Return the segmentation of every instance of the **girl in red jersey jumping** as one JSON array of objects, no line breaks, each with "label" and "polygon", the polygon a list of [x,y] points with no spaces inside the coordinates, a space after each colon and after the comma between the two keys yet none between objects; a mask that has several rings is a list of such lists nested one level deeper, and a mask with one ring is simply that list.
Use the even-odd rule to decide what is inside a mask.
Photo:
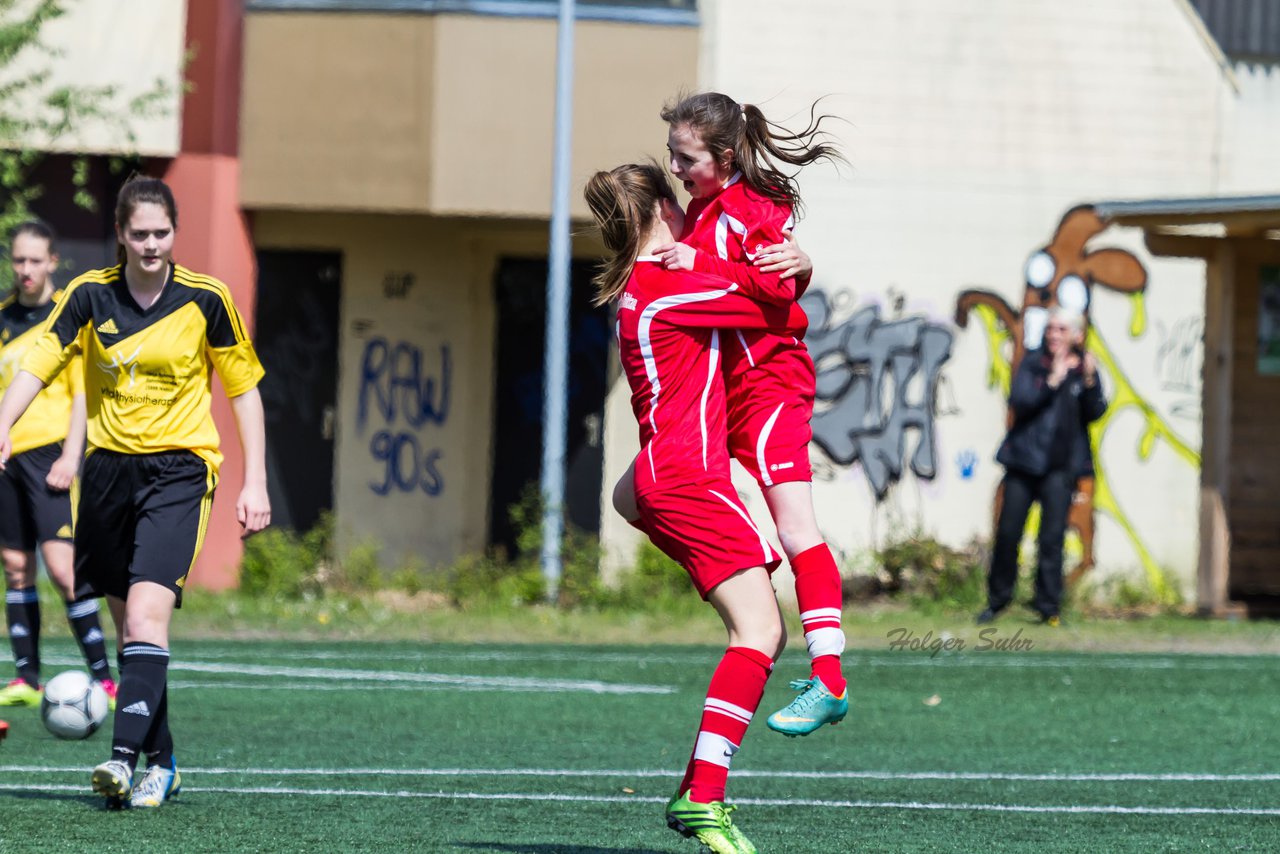
[{"label": "girl in red jersey jumping", "polygon": [[[769,727],[790,736],[807,735],[826,723],[838,723],[848,713],[847,688],[839,660],[846,641],[841,627],[841,575],[819,529],[813,506],[808,452],[816,381],[814,365],[803,342],[805,326],[774,326],[766,330],[737,330],[724,334],[723,361],[726,384],[730,452],[759,482],[794,574],[798,606],[811,660],[811,678],[791,683],[800,695],[768,719]],[[737,283],[746,295],[783,306],[796,301],[810,282],[808,257],[783,247],[800,208],[799,188],[777,163],[801,167],[822,160],[842,160],[834,147],[819,140],[821,116],[797,134],[769,122],[757,107],[714,92],[685,97],[661,112],[669,125],[670,170],[692,197],[680,238],[655,249],[667,269],[711,273]]]},{"label": "girl in red jersey jumping", "polygon": [[594,174],[584,193],[611,257],[597,281],[599,304],[616,300],[620,359],[632,391],[631,403],[639,425],[641,450],[634,464],[634,498],[641,526],[657,546],[687,569],[700,594],[716,608],[728,629],[729,645],[711,680],[696,742],[684,779],[666,811],[667,825],[723,854],[757,851],[733,823],[724,796],[730,763],[759,704],[774,660],[785,644],[785,631],[768,575],[781,561],[742,505],[730,481],[724,382],[719,363],[724,330],[806,327],[804,313],[797,305],[768,306],[743,296],[737,285],[709,274],[666,270],[654,251],[680,235],[685,217],[661,168],[652,162]]}]

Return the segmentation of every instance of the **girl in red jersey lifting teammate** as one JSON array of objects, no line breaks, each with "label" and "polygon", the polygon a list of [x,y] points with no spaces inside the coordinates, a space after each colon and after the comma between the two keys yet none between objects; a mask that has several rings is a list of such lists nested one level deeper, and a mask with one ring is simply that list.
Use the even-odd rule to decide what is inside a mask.
[{"label": "girl in red jersey lifting teammate", "polygon": [[598,279],[598,304],[616,300],[620,359],[632,391],[631,403],[640,428],[641,451],[634,464],[634,496],[640,524],[656,545],[687,569],[700,594],[716,608],[728,629],[729,645],[711,680],[695,746],[683,780],[665,815],[669,826],[723,854],[757,851],[734,824],[724,800],[729,767],[763,694],[773,662],[785,642],[785,632],[768,574],[781,560],[751,520],[730,482],[723,379],[718,363],[724,330],[804,326],[804,314],[794,303],[786,307],[766,306],[741,295],[736,285],[708,274],[665,270],[654,249],[670,243],[682,230],[684,215],[660,166],[626,165],[591,177],[585,196],[611,257]]},{"label": "girl in red jersey lifting teammate", "polygon": [[[205,536],[221,456],[218,435],[211,416],[210,373],[216,369],[230,398],[244,454],[244,485],[235,509],[246,534],[260,530],[271,521],[265,474],[264,416],[257,385],[264,373],[225,284],[172,263],[178,209],[168,185],[153,179],[133,179],[121,189],[115,211],[120,264],[79,276],[52,312],[0,402],[0,468],[11,464],[12,427],[35,398],[77,355],[83,355],[88,416],[88,451],[82,470],[74,531],[76,584],[108,598],[119,644],[120,674],[110,759],[92,771],[92,787],[112,807],[157,808],[181,789],[168,713],[169,625]],[[148,757],[147,771],[135,787],[132,779],[141,753]]]},{"label": "girl in red jersey lifting teammate", "polygon": [[[835,561],[816,524],[808,454],[816,374],[803,340],[804,327],[774,326],[767,330],[740,330],[726,336],[723,351],[730,452],[759,483],[794,574],[798,606],[811,660],[811,679],[791,683],[801,694],[767,720],[769,727],[790,736],[807,735],[825,723],[840,722],[848,710],[846,683],[839,663],[845,640],[841,627],[841,580]],[[821,117],[795,134],[769,122],[758,108],[715,92],[685,97],[661,112],[669,127],[670,169],[692,197],[680,241],[657,249],[668,269],[710,272],[736,282],[751,296],[785,305],[800,298],[809,282],[811,270],[806,263],[790,265],[774,254],[794,226],[801,200],[794,179],[779,169],[777,162],[799,167],[821,160],[840,160],[835,148],[819,140]]]},{"label": "girl in red jersey lifting teammate", "polygon": [[[813,506],[808,452],[816,377],[814,366],[803,342],[804,326],[774,326],[766,330],[736,330],[723,336],[723,369],[726,381],[730,454],[759,482],[794,575],[797,601],[811,660],[811,678],[791,683],[799,696],[768,719],[769,727],[790,736],[807,735],[826,723],[838,723],[848,713],[847,688],[839,660],[846,642],[841,627],[841,579],[835,561],[819,530]],[[688,96],[661,111],[669,127],[670,169],[692,197],[680,238],[655,249],[667,269],[713,273],[738,284],[744,294],[784,306],[800,298],[810,281],[808,257],[787,243],[801,204],[796,183],[776,163],[802,167],[821,160],[842,160],[835,148],[819,140],[822,116],[796,134],[768,121],[758,108],[715,92]]]}]

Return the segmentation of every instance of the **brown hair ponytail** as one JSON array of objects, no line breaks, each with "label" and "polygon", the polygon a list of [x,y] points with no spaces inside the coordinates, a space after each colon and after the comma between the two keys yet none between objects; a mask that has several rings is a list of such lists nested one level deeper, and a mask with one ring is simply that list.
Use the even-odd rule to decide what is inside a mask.
[{"label": "brown hair ponytail", "polygon": [[602,305],[617,297],[626,284],[632,267],[641,249],[641,241],[653,225],[656,216],[655,207],[663,198],[674,204],[679,204],[663,169],[653,162],[644,164],[626,164],[609,171],[596,172],[586,183],[584,196],[610,255],[601,271],[594,279],[598,291],[592,304]]},{"label": "brown hair ponytail", "polygon": [[802,167],[823,160],[835,163],[844,162],[844,158],[834,144],[824,141],[827,133],[821,129],[823,121],[834,118],[829,115],[817,115],[817,101],[811,105],[809,121],[805,129],[794,133],[767,119],[756,105],[738,103],[727,95],[712,92],[686,96],[662,109],[661,118],[673,127],[688,125],[702,141],[717,161],[724,164],[726,152],[733,151],[733,162],[751,189],[779,204],[787,206],[799,217],[802,205],[794,174],[788,174],[779,167],[779,163]]}]

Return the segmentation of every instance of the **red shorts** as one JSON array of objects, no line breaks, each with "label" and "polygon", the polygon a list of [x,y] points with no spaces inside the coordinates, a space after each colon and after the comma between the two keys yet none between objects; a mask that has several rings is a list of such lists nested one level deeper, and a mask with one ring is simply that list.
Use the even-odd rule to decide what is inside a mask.
[{"label": "red shorts", "polygon": [[693,484],[636,495],[644,528],[655,545],[687,571],[700,595],[705,599],[713,588],[740,570],[763,566],[771,573],[781,562],[780,556],[755,525],[730,482],[725,480]]},{"label": "red shorts", "polygon": [[727,407],[730,454],[755,478],[762,488],[784,482],[808,482],[812,480],[809,450],[816,378],[813,363],[806,350],[797,348],[780,351],[766,361],[731,378],[727,394]]}]

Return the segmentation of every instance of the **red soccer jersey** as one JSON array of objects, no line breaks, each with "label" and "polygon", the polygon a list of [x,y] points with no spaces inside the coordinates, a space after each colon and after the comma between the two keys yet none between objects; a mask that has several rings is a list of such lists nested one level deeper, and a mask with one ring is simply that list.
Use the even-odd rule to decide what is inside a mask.
[{"label": "red soccer jersey", "polygon": [[799,328],[802,335],[807,323],[803,310],[793,302],[785,307],[763,305],[742,295],[737,284],[704,274],[664,270],[656,257],[640,257],[618,302],[617,332],[621,362],[632,391],[632,407],[640,427],[641,451],[636,464],[636,495],[655,489],[729,477],[724,383],[720,369],[720,330],[761,329],[772,327]]},{"label": "red soccer jersey", "polygon": [[[795,226],[791,209],[752,191],[742,179],[741,173],[735,173],[718,194],[707,199],[694,199],[689,206],[681,241],[697,250],[694,271],[709,273],[737,283],[745,296],[783,306],[798,299],[808,285],[810,279],[780,278],[777,273],[763,273],[751,263],[764,247],[785,241],[783,232]],[[806,328],[775,327],[768,330],[736,331],[724,348],[725,370],[732,379],[748,368],[767,361],[771,355],[781,349],[800,346]]]}]

